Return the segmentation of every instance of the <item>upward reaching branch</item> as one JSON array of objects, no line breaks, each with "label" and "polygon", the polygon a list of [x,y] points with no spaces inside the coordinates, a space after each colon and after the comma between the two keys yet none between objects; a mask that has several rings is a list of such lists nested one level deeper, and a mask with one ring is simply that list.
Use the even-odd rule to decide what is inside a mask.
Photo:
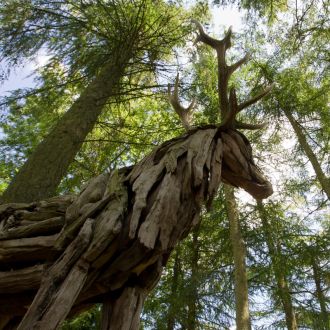
[{"label": "upward reaching branch", "polygon": [[168,86],[168,98],[171,104],[175,111],[178,115],[182,124],[187,131],[190,129],[191,125],[192,115],[195,103],[195,99],[193,100],[187,108],[183,107],[180,103],[178,95],[179,76],[179,72],[176,77],[174,89],[173,93],[172,95],[170,83]]},{"label": "upward reaching branch", "polygon": [[229,79],[233,72],[249,60],[250,56],[247,53],[242,59],[231,65],[227,65],[226,60],[226,50],[231,47],[231,39],[232,31],[230,27],[224,38],[220,40],[213,38],[206,34],[201,24],[196,20],[191,20],[197,27],[199,33],[196,42],[201,41],[216,50],[218,61],[218,89],[220,112],[222,120],[222,124],[221,125],[227,128],[234,128],[257,129],[264,127],[264,124],[258,124],[254,125],[237,122],[235,118],[238,113],[245,108],[255,103],[271,91],[272,86],[267,87],[264,91],[249,100],[238,105],[235,91],[233,88],[228,94],[228,85]]},{"label": "upward reaching branch", "polygon": [[199,35],[197,37],[196,42],[201,41],[206,44],[217,50],[223,47],[225,47],[225,49],[227,49],[231,47],[231,42],[230,38],[231,38],[232,31],[231,26],[229,29],[224,39],[220,40],[213,38],[206,34],[201,24],[201,23],[194,19],[192,19],[192,21],[197,27],[199,31]]}]

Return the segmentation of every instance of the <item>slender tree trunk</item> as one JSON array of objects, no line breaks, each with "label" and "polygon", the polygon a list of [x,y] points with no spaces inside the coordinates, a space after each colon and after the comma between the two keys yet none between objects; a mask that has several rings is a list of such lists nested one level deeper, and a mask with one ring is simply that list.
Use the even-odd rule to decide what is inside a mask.
[{"label": "slender tree trunk", "polygon": [[199,245],[198,241],[199,231],[200,226],[199,225],[194,228],[192,235],[193,235],[192,253],[191,264],[191,275],[189,281],[189,290],[188,309],[187,330],[195,330],[197,325],[197,316],[198,294],[198,271],[199,249]]},{"label": "slender tree trunk", "polygon": [[330,179],[326,177],[316,156],[312,149],[308,143],[304,134],[300,126],[293,116],[289,110],[284,107],[283,106],[283,110],[285,114],[293,128],[297,136],[298,141],[312,165],[315,172],[316,176],[320,183],[322,188],[330,200]]},{"label": "slender tree trunk", "polygon": [[225,201],[229,220],[230,232],[230,241],[231,241],[234,259],[235,294],[236,312],[236,325],[238,330],[251,330],[251,326],[249,309],[248,294],[248,285],[245,261],[246,257],[246,251],[244,242],[242,237],[238,214],[238,210],[234,193],[234,188],[227,185],[224,186],[225,196]]},{"label": "slender tree trunk", "polygon": [[298,329],[296,318],[289,289],[287,280],[283,274],[280,270],[279,271],[280,267],[279,264],[276,268],[275,275],[277,281],[277,285],[279,294],[283,307],[285,313],[286,321],[287,326],[288,330],[294,330]]},{"label": "slender tree trunk", "polygon": [[118,84],[124,72],[126,64],[130,56],[129,48],[126,53],[120,52],[120,56],[116,55],[103,69],[99,74],[82,93],[78,99],[74,102],[70,109],[66,112],[53,129],[35,149],[29,158],[14,178],[1,198],[1,202],[30,202],[47,198],[53,196],[61,180],[66,173],[69,166],[80,149],[86,136],[93,128],[97,119],[108,99],[114,92],[118,88]]},{"label": "slender tree trunk", "polygon": [[329,314],[327,310],[325,297],[323,293],[321,279],[320,268],[317,261],[317,257],[316,256],[312,256],[311,260],[312,262],[313,276],[316,288],[316,295],[320,305],[321,315],[320,329],[325,330],[329,329]]},{"label": "slender tree trunk", "polygon": [[257,201],[257,204],[261,220],[262,221],[263,231],[265,235],[268,248],[272,263],[272,266],[277,285],[278,294],[280,298],[282,304],[286,319],[286,323],[288,330],[298,330],[297,323],[291,296],[288,283],[284,272],[283,257],[282,257],[279,245],[275,243],[273,236],[274,231],[271,226],[267,219],[267,215],[264,206],[261,201]]},{"label": "slender tree trunk", "polygon": [[173,270],[172,284],[171,288],[170,305],[168,310],[167,321],[167,330],[174,330],[176,317],[176,303],[178,295],[177,293],[178,287],[179,275],[181,271],[180,258],[180,248],[178,245],[175,252],[175,256]]}]

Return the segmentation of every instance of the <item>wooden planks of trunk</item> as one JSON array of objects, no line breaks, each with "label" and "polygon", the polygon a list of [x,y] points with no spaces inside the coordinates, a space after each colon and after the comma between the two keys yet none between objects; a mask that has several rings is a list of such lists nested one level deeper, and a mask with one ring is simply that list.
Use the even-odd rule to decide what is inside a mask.
[{"label": "wooden planks of trunk", "polygon": [[[235,140],[227,136],[224,142],[221,129],[215,126],[191,131],[183,136],[164,143],[132,168],[125,168],[100,175],[90,181],[78,196],[59,196],[40,202],[25,204],[6,204],[0,206],[0,317],[9,320],[12,316],[24,317],[17,329],[56,329],[66,317],[81,311],[97,302],[105,302],[110,313],[103,325],[110,329],[138,329],[140,313],[144,299],[157,282],[172,250],[199,222],[200,209],[204,203],[209,204],[220,185],[223,154],[223,149],[235,151],[229,159],[235,159],[236,148],[227,144],[234,144]],[[243,165],[239,172],[245,180],[250,174],[243,173],[247,167]],[[245,161],[250,163],[250,154]]]}]

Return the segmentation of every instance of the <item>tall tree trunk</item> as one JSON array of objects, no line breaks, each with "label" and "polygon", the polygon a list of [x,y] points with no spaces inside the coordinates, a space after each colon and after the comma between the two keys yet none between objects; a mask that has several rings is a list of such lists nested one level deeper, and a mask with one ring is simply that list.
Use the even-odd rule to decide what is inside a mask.
[{"label": "tall tree trunk", "polygon": [[285,274],[284,270],[283,259],[279,245],[275,243],[273,236],[274,231],[271,226],[267,219],[267,214],[264,206],[260,200],[258,200],[257,205],[262,223],[263,231],[265,235],[266,241],[272,263],[272,266],[277,285],[278,295],[279,295],[284,312],[285,313],[286,323],[288,330],[298,330],[297,323],[291,296],[288,283]]},{"label": "tall tree trunk", "polygon": [[230,232],[230,238],[234,259],[235,294],[236,314],[236,325],[238,330],[251,330],[248,296],[248,285],[245,261],[246,257],[246,251],[244,242],[242,237],[240,224],[239,222],[238,209],[234,193],[234,188],[230,186],[226,185],[224,187],[226,208],[229,220]]},{"label": "tall tree trunk", "polygon": [[176,249],[175,253],[173,271],[172,283],[171,288],[170,303],[168,311],[167,320],[167,330],[174,330],[176,317],[175,319],[176,311],[176,303],[178,295],[177,290],[178,290],[178,286],[179,276],[181,271],[180,258],[180,247],[179,245]]},{"label": "tall tree trunk", "polygon": [[17,174],[13,179],[1,198],[1,202],[29,202],[47,198],[53,196],[61,180],[66,173],[69,166],[80,149],[86,136],[93,128],[97,119],[108,99],[114,92],[123,74],[127,62],[131,52],[128,49],[126,52],[118,54],[107,64],[99,74],[82,93],[78,99],[74,102],[70,109],[66,112],[53,129],[36,148]]},{"label": "tall tree trunk", "polygon": [[276,265],[275,275],[277,283],[278,291],[282,304],[285,314],[286,322],[288,330],[297,330],[298,328],[295,314],[292,302],[291,294],[290,293],[288,283],[284,275],[280,270],[280,265]]},{"label": "tall tree trunk", "polygon": [[321,321],[319,325],[320,329],[325,330],[329,329],[330,324],[329,323],[329,314],[327,310],[326,303],[326,299],[325,297],[322,289],[321,276],[320,268],[318,263],[317,256],[312,256],[311,259],[313,272],[313,276],[316,288],[316,295],[320,305],[321,315]]},{"label": "tall tree trunk", "polygon": [[326,177],[316,156],[312,149],[308,143],[303,131],[298,123],[294,118],[289,109],[282,107],[285,114],[293,128],[296,134],[299,143],[312,165],[315,172],[316,176],[320,183],[322,188],[330,200],[330,179]]},{"label": "tall tree trunk", "polygon": [[189,279],[189,297],[187,305],[188,307],[187,330],[195,330],[197,325],[197,316],[198,294],[198,271],[199,249],[199,245],[198,241],[199,231],[200,226],[198,224],[194,229],[192,234],[193,238],[191,262],[191,275]]}]

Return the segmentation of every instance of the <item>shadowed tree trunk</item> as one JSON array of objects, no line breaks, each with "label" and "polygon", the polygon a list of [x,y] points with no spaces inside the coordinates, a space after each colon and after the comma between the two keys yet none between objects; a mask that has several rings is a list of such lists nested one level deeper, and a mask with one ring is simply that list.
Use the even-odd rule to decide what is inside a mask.
[{"label": "shadowed tree trunk", "polygon": [[316,296],[319,302],[321,314],[321,318],[319,326],[320,326],[320,329],[325,330],[329,328],[329,314],[327,310],[326,298],[324,294],[324,292],[322,288],[322,281],[321,272],[317,256],[313,255],[312,257],[311,255],[311,260],[313,273],[313,277],[316,288]]},{"label": "shadowed tree trunk", "polygon": [[258,200],[257,205],[262,223],[264,233],[266,241],[272,263],[272,267],[276,281],[278,294],[285,314],[286,321],[286,325],[289,330],[297,330],[298,328],[294,309],[287,279],[285,273],[285,265],[283,262],[283,257],[281,253],[280,247],[278,242],[274,241],[274,236],[272,233],[273,231],[271,225],[268,220],[266,211],[262,201]]},{"label": "shadowed tree trunk", "polygon": [[236,326],[238,330],[251,330],[250,314],[249,310],[248,293],[248,283],[246,269],[246,253],[245,244],[242,236],[237,205],[235,198],[233,187],[225,185],[224,187],[225,195],[225,202],[229,221],[230,233],[230,242],[231,242],[234,260],[234,272],[236,316]]},{"label": "shadowed tree trunk", "polygon": [[189,292],[187,304],[188,308],[187,323],[187,330],[195,330],[197,327],[197,319],[198,297],[198,271],[199,249],[199,244],[198,240],[199,234],[199,230],[200,226],[198,225],[193,229],[192,238],[192,252],[190,270],[191,270],[191,274],[189,278]]},{"label": "shadowed tree trunk", "polygon": [[174,330],[176,318],[177,310],[176,310],[178,295],[177,291],[178,289],[179,276],[181,271],[180,254],[180,246],[178,246],[175,251],[174,263],[173,268],[173,276],[171,280],[172,285],[171,286],[170,303],[167,316],[167,330]]}]

